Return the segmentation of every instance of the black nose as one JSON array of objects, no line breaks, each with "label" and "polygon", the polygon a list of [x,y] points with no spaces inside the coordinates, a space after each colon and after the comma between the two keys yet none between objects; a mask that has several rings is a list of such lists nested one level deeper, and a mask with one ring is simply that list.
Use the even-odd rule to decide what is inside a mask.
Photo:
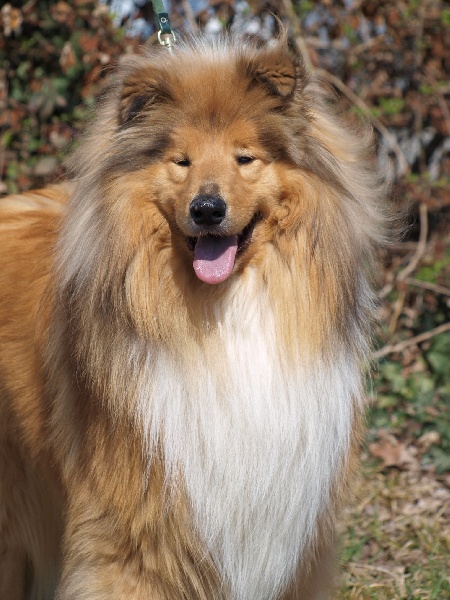
[{"label": "black nose", "polygon": [[198,195],[193,200],[190,205],[190,214],[192,219],[196,225],[204,225],[208,226],[215,225],[219,225],[225,218],[227,206],[224,200],[220,196]]}]

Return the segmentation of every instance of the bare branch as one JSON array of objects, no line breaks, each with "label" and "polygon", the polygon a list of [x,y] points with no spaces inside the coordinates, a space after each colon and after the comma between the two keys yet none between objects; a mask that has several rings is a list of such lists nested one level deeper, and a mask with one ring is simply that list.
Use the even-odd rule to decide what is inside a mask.
[{"label": "bare branch", "polygon": [[397,279],[399,281],[405,280],[416,268],[419,262],[426,250],[428,234],[428,212],[426,204],[422,202],[419,207],[420,227],[419,241],[415,252],[408,265],[398,274]]},{"label": "bare branch", "polygon": [[437,82],[432,76],[426,75],[426,79],[429,81],[438,100],[439,105],[444,118],[447,131],[447,134],[450,135],[450,111],[443,93],[439,86]]},{"label": "bare branch", "polygon": [[421,203],[419,208],[420,228],[419,240],[414,253],[407,266],[401,271],[397,275],[392,282],[388,283],[379,293],[379,298],[384,299],[393,290],[397,282],[406,280],[411,273],[415,270],[419,262],[426,250],[428,234],[428,211],[425,203]]},{"label": "bare branch", "polygon": [[357,106],[370,121],[383,137],[386,141],[388,145],[394,153],[397,159],[399,170],[399,175],[403,177],[409,172],[409,166],[401,149],[395,138],[388,130],[378,118],[374,116],[365,102],[361,99],[344,83],[337,77],[324,69],[319,68],[315,70],[316,73],[338,88],[351,102]]},{"label": "bare branch", "polygon": [[403,351],[408,347],[422,343],[440,334],[450,330],[450,321],[429,331],[413,337],[394,345],[386,345],[378,351],[371,354],[373,359],[378,359],[392,353],[399,353]]},{"label": "bare branch", "polygon": [[184,13],[189,23],[192,32],[197,33],[199,30],[197,23],[196,24],[194,13],[188,0],[182,0],[181,2],[183,7]]},{"label": "bare branch", "polygon": [[380,34],[364,42],[357,45],[350,49],[350,54],[355,56],[376,45],[382,41],[386,38],[386,34]]},{"label": "bare branch", "polygon": [[407,284],[422,288],[436,293],[445,295],[450,296],[450,289],[440,285],[434,284],[430,282],[423,281],[412,278],[408,278],[404,280]]}]

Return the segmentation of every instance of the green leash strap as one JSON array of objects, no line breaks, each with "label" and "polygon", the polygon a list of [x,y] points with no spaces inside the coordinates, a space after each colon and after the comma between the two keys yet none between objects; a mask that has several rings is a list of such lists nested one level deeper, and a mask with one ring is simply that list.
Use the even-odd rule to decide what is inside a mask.
[{"label": "green leash strap", "polygon": [[169,15],[166,11],[162,0],[151,0],[154,12],[155,13],[159,29],[158,34],[158,39],[160,44],[167,47],[170,51],[172,45],[176,40],[175,35],[171,28],[169,17]]}]

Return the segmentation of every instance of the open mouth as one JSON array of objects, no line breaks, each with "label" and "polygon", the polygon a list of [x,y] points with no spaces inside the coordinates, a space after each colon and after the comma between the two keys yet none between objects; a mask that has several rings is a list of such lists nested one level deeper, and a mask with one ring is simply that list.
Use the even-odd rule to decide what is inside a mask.
[{"label": "open mouth", "polygon": [[229,277],[233,269],[235,263],[236,255],[249,246],[255,225],[263,216],[259,213],[255,213],[248,225],[239,234],[225,236],[209,235],[204,235],[196,238],[190,237],[187,239],[188,246],[194,253],[194,260],[193,264],[196,274],[202,281],[212,284],[220,283]]}]

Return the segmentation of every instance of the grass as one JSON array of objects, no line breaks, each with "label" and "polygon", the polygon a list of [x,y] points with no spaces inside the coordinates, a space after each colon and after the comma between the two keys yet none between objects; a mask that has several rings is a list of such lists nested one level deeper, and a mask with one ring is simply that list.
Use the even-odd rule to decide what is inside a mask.
[{"label": "grass", "polygon": [[[450,397],[450,335],[445,333],[403,354],[400,360],[386,359],[379,364],[374,375],[374,388],[377,393],[373,398],[369,418],[371,424],[361,459],[361,470],[355,483],[356,497],[354,505],[347,511],[341,534],[341,562],[342,583],[337,600],[442,600],[450,598]],[[440,315],[437,309],[431,316],[435,319]]]},{"label": "grass", "polygon": [[403,471],[396,469],[382,470],[373,464],[373,460],[366,452],[363,456],[362,470],[357,483],[357,503],[347,512],[342,534],[341,558],[342,566],[342,586],[338,596],[339,600],[442,600],[450,597],[450,490],[432,472],[426,473],[419,469]]}]

